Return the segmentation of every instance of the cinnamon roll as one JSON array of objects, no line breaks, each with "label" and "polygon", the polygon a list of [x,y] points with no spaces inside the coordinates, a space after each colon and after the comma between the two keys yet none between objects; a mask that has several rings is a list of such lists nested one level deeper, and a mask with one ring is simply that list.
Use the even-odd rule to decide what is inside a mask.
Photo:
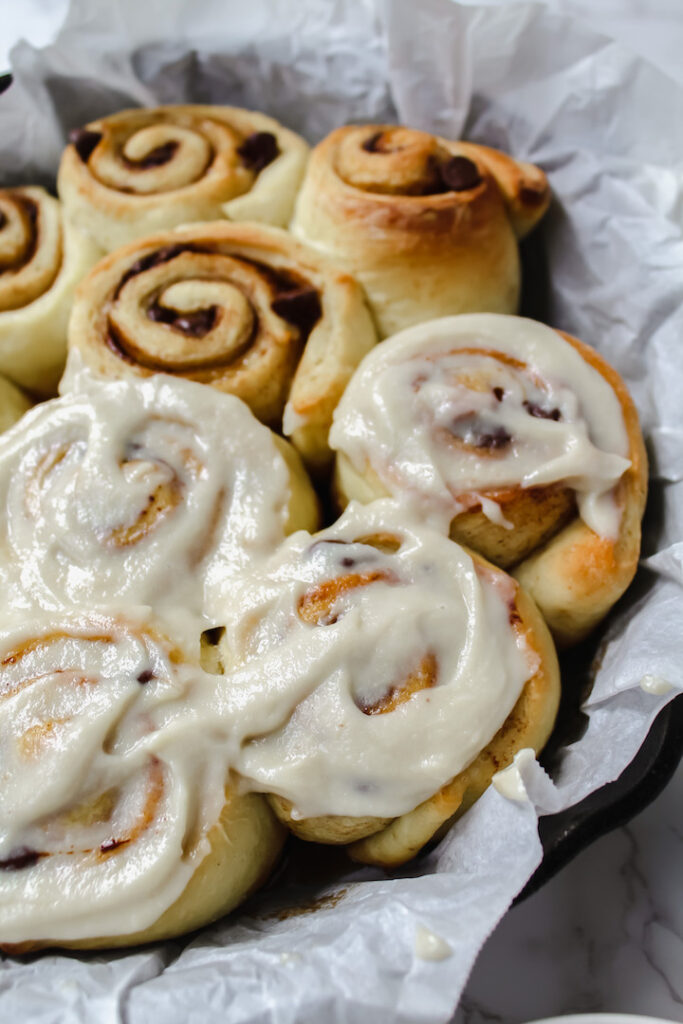
[{"label": "cinnamon roll", "polygon": [[232,574],[273,550],[289,530],[317,524],[317,500],[299,459],[289,445],[255,420],[245,405],[234,398],[190,382],[160,376],[142,381],[97,381],[84,371],[74,381],[77,391],[34,408],[0,445],[0,607],[29,610],[36,606],[56,610],[65,605],[88,607],[122,601],[182,609],[188,614],[210,614],[212,594],[227,585]]},{"label": "cinnamon roll", "polygon": [[281,849],[283,832],[261,796],[239,794],[218,743],[206,726],[215,698],[215,681],[156,627],[143,610],[135,614],[85,613],[34,616],[30,625],[4,626],[0,632],[0,749],[4,773],[0,817],[0,948],[13,954],[52,945],[85,948],[126,945],[167,938],[196,928],[229,911],[266,877]]},{"label": "cinnamon roll", "polygon": [[200,105],[181,105],[125,110],[72,131],[59,168],[58,191],[70,218],[106,252],[142,236],[189,222],[223,219],[257,221],[284,226],[289,220],[309,150],[303,139],[264,114],[231,107]]},{"label": "cinnamon roll", "polygon": [[268,793],[276,813],[299,837],[324,843],[349,844],[352,857],[389,866],[410,859],[443,826],[481,794],[494,774],[522,747],[541,748],[551,732],[558,704],[559,678],[553,643],[538,612],[513,578],[408,516],[399,505],[388,499],[364,507],[353,503],[335,525],[312,537],[304,531],[291,536],[267,562],[236,582],[225,611],[224,660],[231,675],[223,700],[233,708],[237,734],[230,760],[253,788]]},{"label": "cinnamon roll", "polygon": [[361,364],[338,407],[330,439],[337,452],[336,489],[342,504],[354,497],[366,501],[388,493],[417,504],[423,514],[432,515],[453,538],[472,547],[496,564],[511,570],[537,602],[558,642],[573,643],[587,634],[626,589],[636,570],[647,483],[646,456],[635,407],[620,376],[592,349],[566,334],[523,318],[480,314],[442,319],[405,331],[384,343]]},{"label": "cinnamon roll", "polygon": [[548,206],[550,193],[542,170],[484,146],[449,140],[404,127],[369,125],[343,127],[334,131],[314,148],[297,202],[291,231],[329,256],[360,280],[366,290],[381,338],[432,317],[479,311],[515,313],[521,284],[517,242],[540,220]]},{"label": "cinnamon roll", "polygon": [[0,372],[18,384],[41,396],[54,395],[66,356],[66,329],[76,284],[102,254],[91,240],[63,219],[60,203],[40,187],[27,186],[0,190]]},{"label": "cinnamon roll", "polygon": [[144,377],[161,371],[198,381],[242,398],[261,421],[280,428],[286,403],[284,428],[309,464],[316,466],[330,460],[327,437],[334,408],[356,365],[376,340],[359,285],[283,231],[258,225],[221,224],[184,227],[122,248],[99,263],[79,288],[69,327],[69,342],[100,375],[120,377]]},{"label": "cinnamon roll", "polygon": [[30,400],[16,387],[9,381],[0,376],[0,433],[4,432],[17,421],[31,406]]}]

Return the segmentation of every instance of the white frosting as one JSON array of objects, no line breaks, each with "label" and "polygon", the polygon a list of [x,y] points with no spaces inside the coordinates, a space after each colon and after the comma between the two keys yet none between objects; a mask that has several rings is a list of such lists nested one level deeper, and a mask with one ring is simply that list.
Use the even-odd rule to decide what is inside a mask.
[{"label": "white frosting", "polygon": [[[338,815],[391,817],[411,810],[466,767],[502,725],[539,660],[509,623],[515,584],[501,572],[476,568],[468,553],[435,531],[406,520],[406,512],[388,499],[364,507],[352,503],[337,524],[313,537],[303,531],[291,536],[265,564],[234,582],[230,604],[225,609],[225,646],[236,663],[223,697],[223,713],[234,718],[234,764],[252,787],[289,798],[300,816]],[[390,712],[366,713],[421,670],[436,684],[420,689]],[[369,535],[388,533],[400,540],[400,549],[392,554],[358,540]],[[330,581],[341,580],[336,596],[330,592]]]},{"label": "white frosting", "polygon": [[531,748],[522,748],[515,755],[512,763],[495,774],[492,779],[492,785],[500,794],[511,801],[520,802],[529,802],[528,796],[522,773],[525,768],[536,759],[535,751]]},{"label": "white frosting", "polygon": [[[621,516],[611,493],[628,466],[629,442],[619,401],[611,386],[557,332],[537,322],[513,316],[475,314],[436,320],[402,332],[373,349],[357,370],[337,408],[330,436],[330,447],[346,454],[360,473],[370,467],[391,494],[413,496],[425,508],[450,517],[472,505],[471,495],[515,485],[530,487],[562,482],[576,491],[580,517],[601,536],[616,537]],[[498,523],[493,501],[482,501],[483,513]]]},{"label": "white frosting", "polygon": [[437,962],[446,959],[452,955],[453,949],[445,939],[420,924],[416,930],[414,948],[415,956],[419,959]]},{"label": "white frosting", "polygon": [[231,574],[273,549],[283,537],[289,498],[289,473],[268,429],[260,424],[240,400],[195,383],[159,375],[140,381],[100,381],[83,372],[71,380],[78,390],[35,408],[3,438],[0,448],[0,564],[1,606],[25,610],[36,604],[54,610],[65,604],[86,607],[124,600],[200,613]]},{"label": "white frosting", "polygon": [[646,674],[641,679],[639,685],[643,691],[654,695],[664,695],[670,692],[673,688],[673,684],[661,676],[650,674]]},{"label": "white frosting", "polygon": [[224,750],[212,744],[209,733],[196,734],[197,725],[210,717],[217,681],[181,658],[140,611],[122,614],[32,613],[31,623],[0,631],[0,758],[3,798],[0,804],[0,938],[7,943],[39,938],[66,939],[126,933],[149,927],[180,894],[208,850],[207,831],[219,819],[228,769]]}]

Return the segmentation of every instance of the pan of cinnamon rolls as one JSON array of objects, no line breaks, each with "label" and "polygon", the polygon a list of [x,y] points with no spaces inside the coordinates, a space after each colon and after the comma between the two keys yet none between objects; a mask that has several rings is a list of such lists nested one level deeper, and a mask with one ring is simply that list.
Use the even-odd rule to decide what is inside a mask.
[{"label": "pan of cinnamon rolls", "polygon": [[13,955],[53,947],[84,949],[132,945],[184,934],[231,911],[270,876],[290,832],[305,842],[341,847],[351,860],[392,870],[440,840],[522,749],[539,755],[553,730],[563,687],[557,649],[583,641],[608,613],[636,573],[648,469],[636,410],[623,380],[587,340],[518,315],[521,274],[518,242],[540,222],[551,198],[543,170],[492,148],[391,124],[340,127],[315,147],[267,115],[231,107],[185,106],[123,111],[72,131],[57,176],[58,198],[31,184],[0,190],[0,765],[0,948]]}]

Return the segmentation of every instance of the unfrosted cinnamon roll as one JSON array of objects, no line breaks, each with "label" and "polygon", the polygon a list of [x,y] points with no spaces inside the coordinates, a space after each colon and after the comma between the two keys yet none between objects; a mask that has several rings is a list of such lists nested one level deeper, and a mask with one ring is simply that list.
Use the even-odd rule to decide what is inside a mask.
[{"label": "unfrosted cinnamon roll", "polygon": [[266,877],[281,849],[283,832],[262,797],[238,794],[219,744],[206,727],[215,699],[215,681],[163,634],[143,610],[137,613],[75,613],[33,617],[30,624],[3,627],[0,633],[0,749],[4,775],[0,815],[0,948],[7,952],[25,952],[46,946],[89,948],[132,944],[166,938],[191,930],[229,911]]},{"label": "unfrosted cinnamon roll", "polygon": [[549,190],[544,173],[532,164],[521,163],[494,149],[458,141],[452,141],[404,127],[368,125],[343,127],[334,131],[313,150],[295,210],[291,231],[329,256],[361,281],[367,293],[381,338],[432,317],[479,311],[515,313],[521,284],[517,242],[540,220],[549,203]]},{"label": "unfrosted cinnamon roll", "polygon": [[376,339],[360,288],[351,278],[278,229],[255,225],[211,224],[179,229],[124,247],[100,262],[79,288],[69,327],[69,342],[100,375],[120,377],[143,377],[162,372],[198,381],[243,398],[258,418],[274,427],[280,427],[286,402],[284,428],[309,463],[316,466],[330,460],[327,437],[334,407],[354,369]]},{"label": "unfrosted cinnamon roll", "polygon": [[223,699],[233,712],[238,740],[231,760],[252,787],[269,794],[277,815],[301,838],[326,843],[347,844],[356,859],[387,865],[408,861],[450,819],[479,796],[495,773],[523,746],[540,750],[550,734],[557,708],[560,681],[554,647],[539,613],[514,580],[432,529],[408,518],[405,509],[386,499],[364,507],[353,503],[335,525],[312,537],[303,532],[292,535],[265,564],[236,581],[224,613],[223,659],[230,673]]},{"label": "unfrosted cinnamon roll", "polygon": [[0,557],[1,607],[57,609],[65,605],[87,607],[122,601],[183,608],[187,614],[209,613],[214,590],[222,590],[233,573],[273,550],[289,530],[317,523],[317,501],[299,458],[290,446],[259,423],[239,400],[189,382],[160,376],[142,381],[96,381],[84,371],[74,381],[76,392],[36,407],[0,445]]},{"label": "unfrosted cinnamon roll", "polygon": [[31,402],[20,390],[9,381],[0,376],[0,434],[6,430],[21,418],[24,413],[31,407]]},{"label": "unfrosted cinnamon roll", "polygon": [[70,217],[106,252],[142,236],[189,222],[223,219],[258,221],[284,226],[289,219],[309,151],[303,139],[264,114],[231,107],[199,105],[183,105],[126,110],[93,122],[72,132],[60,165],[57,189]]},{"label": "unfrosted cinnamon roll", "polygon": [[635,407],[620,376],[592,349],[569,336],[528,319],[481,314],[441,319],[400,333],[370,354],[359,367],[337,410],[330,440],[337,451],[336,488],[342,504],[353,498],[367,501],[388,493],[416,503],[422,513],[436,516],[453,538],[474,548],[491,561],[513,571],[539,605],[557,640],[566,643],[579,640],[600,620],[628,586],[637,566],[647,481],[646,456]]},{"label": "unfrosted cinnamon roll", "polygon": [[0,372],[18,384],[42,396],[54,394],[66,358],[66,329],[76,284],[102,254],[94,243],[64,219],[59,202],[40,187],[27,186],[0,190]]}]

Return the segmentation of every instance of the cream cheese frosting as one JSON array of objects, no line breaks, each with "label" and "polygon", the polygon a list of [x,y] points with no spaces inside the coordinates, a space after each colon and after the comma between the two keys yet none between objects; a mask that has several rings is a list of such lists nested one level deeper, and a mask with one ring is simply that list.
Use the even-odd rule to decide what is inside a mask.
[{"label": "cream cheese frosting", "polygon": [[283,537],[290,493],[288,469],[270,431],[259,423],[240,400],[195,383],[157,375],[141,381],[103,381],[84,371],[70,374],[70,393],[32,409],[4,438],[0,450],[0,582],[6,609],[58,608],[64,605],[90,607],[123,600],[210,614],[211,594],[234,572],[272,550]]},{"label": "cream cheese frosting", "polygon": [[225,647],[231,659],[230,684],[221,695],[223,710],[234,722],[232,762],[251,787],[292,800],[295,815],[397,816],[414,808],[462,770],[496,733],[515,704],[526,680],[535,673],[539,659],[510,623],[516,585],[502,572],[476,564],[466,551],[437,532],[407,519],[405,511],[388,498],[365,507],[352,503],[337,524],[314,536],[302,531],[291,536],[267,562],[234,581],[231,603],[225,607]]},{"label": "cream cheese frosting", "polygon": [[206,835],[221,813],[227,776],[225,749],[204,728],[200,738],[195,729],[210,719],[216,683],[160,633],[143,609],[116,613],[33,613],[31,622],[0,630],[0,758],[3,798],[0,804],[0,937],[3,943],[42,939],[65,940],[98,935],[128,934],[151,925],[180,895],[208,849]]},{"label": "cream cheese frosting", "polygon": [[472,505],[472,496],[480,498],[483,512],[492,521],[505,525],[500,508],[485,492],[520,484],[524,488],[561,482],[575,490],[580,517],[600,536],[615,538],[621,515],[611,492],[630,464],[628,437],[619,401],[609,383],[558,332],[537,322],[518,317],[489,314],[473,314],[435,320],[401,332],[371,351],[357,370],[335,412],[329,445],[346,455],[359,473],[371,468],[389,493],[416,501],[421,511],[451,518]]}]

